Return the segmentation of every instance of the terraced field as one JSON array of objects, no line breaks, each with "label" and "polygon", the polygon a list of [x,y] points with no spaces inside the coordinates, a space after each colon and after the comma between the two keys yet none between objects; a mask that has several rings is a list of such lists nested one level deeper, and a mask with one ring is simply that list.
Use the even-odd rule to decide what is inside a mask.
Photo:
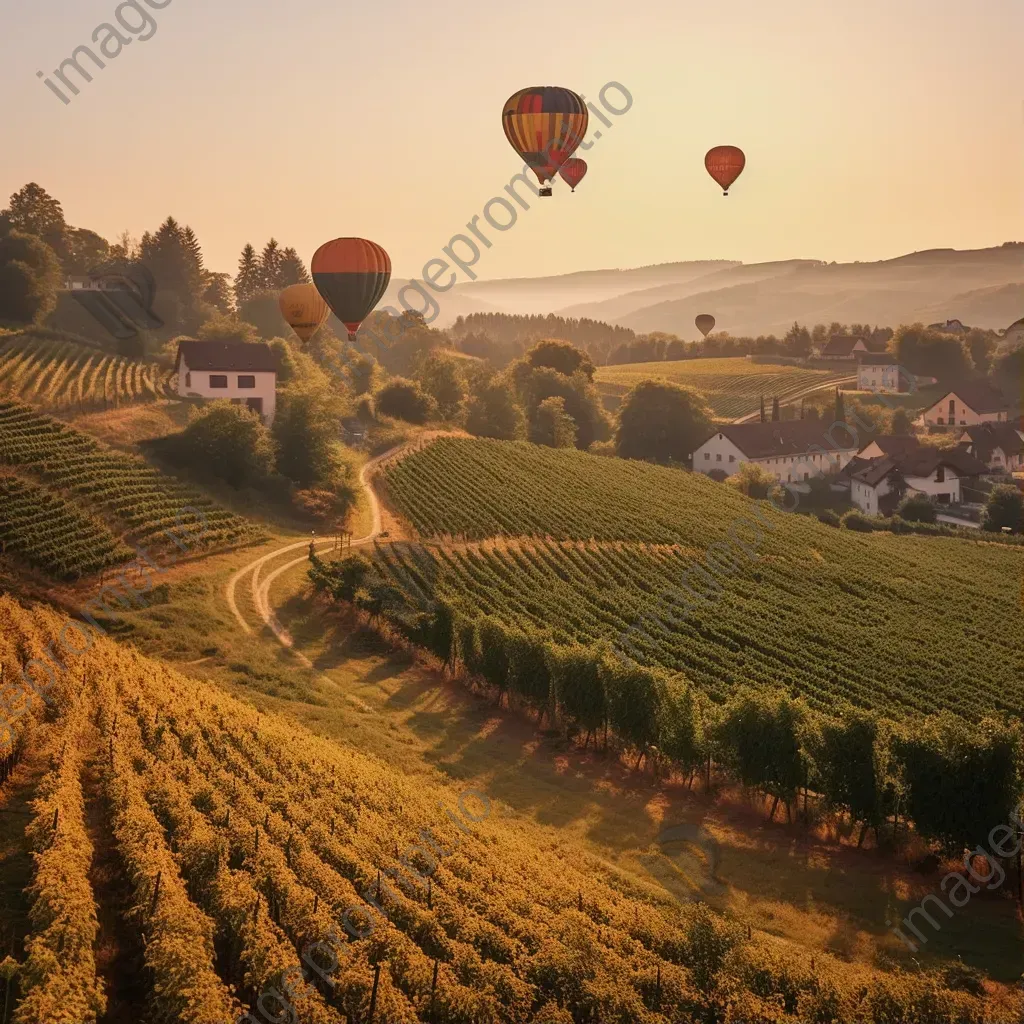
[{"label": "terraced field", "polygon": [[696,474],[524,444],[447,437],[385,469],[383,485],[391,505],[426,538],[549,537],[527,544],[410,548],[400,558],[415,569],[416,586],[394,568],[391,548],[380,549],[381,570],[421,608],[440,596],[470,616],[489,615],[509,625],[524,624],[562,643],[604,641],[643,663],[681,672],[718,700],[745,684],[781,688],[826,708],[841,696],[862,707],[923,712],[948,709],[970,719],[985,711],[1024,713],[1024,627],[1017,606],[1024,549],[971,540],[856,533],[824,526],[812,518],[783,513]]},{"label": "terraced field", "polygon": [[145,402],[173,396],[172,372],[152,364],[133,361],[71,341],[35,338],[23,334],[0,337],[0,395],[8,395],[47,410],[98,410],[133,402]]},{"label": "terraced field", "polygon": [[[0,867],[8,878],[14,861],[32,877],[24,899],[11,906],[9,890],[0,889],[0,908],[22,937],[5,966],[12,1024],[90,1024],[109,1019],[225,1024],[263,1019],[320,1024],[591,1024],[682,1024],[693,1021],[908,1021],[941,1024],[1020,1019],[1020,998],[1007,992],[977,998],[946,988],[941,977],[921,971],[887,975],[739,927],[702,905],[679,903],[661,887],[626,876],[604,860],[517,816],[476,789],[459,792],[438,773],[410,779],[380,758],[320,738],[289,719],[260,713],[217,690],[99,637],[72,659],[72,671],[43,686],[52,708],[0,719],[0,783],[19,760],[11,782],[32,797],[26,832],[0,851]],[[0,663],[13,681],[25,658],[46,659],[65,622],[51,611],[28,610],[0,595]],[[118,863],[118,887],[96,887],[94,864]]]},{"label": "terraced field", "polygon": [[203,495],[152,468],[140,458],[111,449],[87,435],[20,404],[0,403],[0,464],[10,466],[77,504],[83,512],[103,519],[116,533],[123,533],[134,543],[154,544],[157,548],[180,545],[179,531],[187,527],[199,549],[256,541],[262,535],[249,521],[219,507]]},{"label": "terraced field", "polygon": [[607,404],[614,405],[639,381],[652,378],[668,380],[695,389],[704,395],[716,418],[724,420],[732,420],[758,410],[762,395],[770,408],[773,397],[784,403],[813,388],[831,386],[849,377],[850,373],[839,373],[778,364],[755,364],[742,357],[735,357],[618,365],[600,368],[595,375],[595,380]]}]

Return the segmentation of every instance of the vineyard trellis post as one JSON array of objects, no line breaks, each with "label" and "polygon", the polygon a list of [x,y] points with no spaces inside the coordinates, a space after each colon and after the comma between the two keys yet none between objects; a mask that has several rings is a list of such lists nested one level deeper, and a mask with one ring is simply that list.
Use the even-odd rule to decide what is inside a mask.
[{"label": "vineyard trellis post", "polygon": [[374,1024],[375,1020],[377,999],[381,969],[381,963],[375,965],[373,986],[371,995],[368,1024]]}]

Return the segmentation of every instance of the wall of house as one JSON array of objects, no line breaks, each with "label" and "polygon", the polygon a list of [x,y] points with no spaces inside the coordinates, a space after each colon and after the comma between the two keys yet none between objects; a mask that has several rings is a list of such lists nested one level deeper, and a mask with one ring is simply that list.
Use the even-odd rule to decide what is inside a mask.
[{"label": "wall of house", "polygon": [[879,499],[890,493],[891,488],[887,478],[874,487],[856,480],[851,481],[851,503],[865,513],[875,515],[879,514]]},{"label": "wall of house", "polygon": [[[924,412],[923,421],[927,426],[975,425],[985,422],[1007,422],[1007,412],[977,414],[966,405],[955,394],[946,396],[937,404]],[[950,416],[950,401],[953,401],[953,415]]]},{"label": "wall of house", "polygon": [[[180,364],[178,379],[178,394],[183,397],[199,397],[209,399],[225,399],[244,404],[247,399],[263,399],[262,413],[265,424],[272,424],[276,410],[276,374],[272,372],[208,371],[191,371],[182,357]],[[210,386],[210,377],[227,377],[227,388],[214,388]],[[255,388],[238,387],[239,376],[255,377]]]},{"label": "wall of house", "polygon": [[936,480],[937,472],[933,472],[929,477],[917,477],[909,476],[905,477],[908,493],[922,493],[934,499],[941,495],[947,495],[950,502],[959,503],[961,499],[960,477],[951,469],[946,467],[943,481]]},{"label": "wall of house", "polygon": [[898,365],[887,366],[869,365],[861,365],[858,370],[858,389],[863,390],[869,390],[884,393],[900,393],[900,375]]},{"label": "wall of house", "polygon": [[723,471],[728,475],[734,474],[742,463],[749,460],[738,447],[734,444],[723,434],[715,434],[694,452],[693,461],[693,471],[708,474],[717,469]]}]

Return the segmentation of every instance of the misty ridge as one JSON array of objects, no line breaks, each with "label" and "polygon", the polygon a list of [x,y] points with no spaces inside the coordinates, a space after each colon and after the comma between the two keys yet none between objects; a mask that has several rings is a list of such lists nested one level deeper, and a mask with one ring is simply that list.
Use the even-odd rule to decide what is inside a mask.
[{"label": "misty ridge", "polygon": [[[598,320],[644,333],[659,331],[692,337],[694,316],[710,311],[717,317],[719,328],[734,335],[784,334],[793,322],[929,323],[956,319],[979,328],[1002,330],[1024,314],[1024,242],[1007,242],[1000,246],[976,250],[927,250],[876,262],[832,263],[809,258],[751,264],[727,260],[688,261],[639,268],[590,271],[547,277],[480,281],[458,285],[439,300],[440,312],[432,326],[445,327],[472,313],[547,314]],[[406,282],[395,278],[384,300],[398,306],[397,295]]]}]

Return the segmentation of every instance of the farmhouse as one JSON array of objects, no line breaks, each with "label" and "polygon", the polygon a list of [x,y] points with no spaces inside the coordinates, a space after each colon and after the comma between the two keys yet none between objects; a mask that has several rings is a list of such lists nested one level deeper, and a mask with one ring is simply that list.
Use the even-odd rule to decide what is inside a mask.
[{"label": "farmhouse", "polygon": [[1003,333],[1002,338],[1006,341],[1014,345],[1024,345],[1024,317],[1012,323]]},{"label": "farmhouse", "polygon": [[198,397],[210,399],[227,399],[236,404],[244,404],[258,413],[268,425],[273,421],[276,405],[277,357],[269,346],[265,344],[183,341],[179,343],[174,372],[178,373],[178,393],[183,397]]},{"label": "farmhouse", "polygon": [[959,447],[986,465],[991,473],[1010,473],[1024,469],[1024,433],[1009,423],[983,423],[965,428],[959,438]]},{"label": "farmhouse", "polygon": [[861,356],[858,372],[858,389],[884,393],[902,393],[910,391],[913,383],[910,376],[894,359],[890,353],[868,353]]},{"label": "farmhouse", "polygon": [[971,329],[957,319],[948,320],[944,323],[929,324],[929,329],[947,333],[960,335],[968,333]]},{"label": "farmhouse", "polygon": [[941,504],[958,504],[962,501],[961,481],[975,479],[985,472],[985,465],[961,449],[944,450],[921,444],[911,437],[881,437],[869,444],[845,467],[842,476],[850,481],[852,503],[866,513],[889,515],[907,494],[924,494]]},{"label": "farmhouse", "polygon": [[833,335],[825,345],[815,350],[816,357],[821,359],[834,360],[852,361],[869,351],[865,341],[862,337],[839,335]]},{"label": "farmhouse", "polygon": [[919,422],[926,426],[968,426],[986,422],[1008,422],[1009,407],[1002,393],[986,381],[974,381],[957,385],[956,389],[948,392],[933,405],[922,413]]},{"label": "farmhouse", "polygon": [[819,475],[837,472],[857,453],[858,445],[857,434],[841,422],[830,426],[825,421],[798,420],[776,422],[721,425],[693,454],[693,471],[713,475],[732,476],[743,463],[750,462],[760,466],[784,483],[799,483]]}]

